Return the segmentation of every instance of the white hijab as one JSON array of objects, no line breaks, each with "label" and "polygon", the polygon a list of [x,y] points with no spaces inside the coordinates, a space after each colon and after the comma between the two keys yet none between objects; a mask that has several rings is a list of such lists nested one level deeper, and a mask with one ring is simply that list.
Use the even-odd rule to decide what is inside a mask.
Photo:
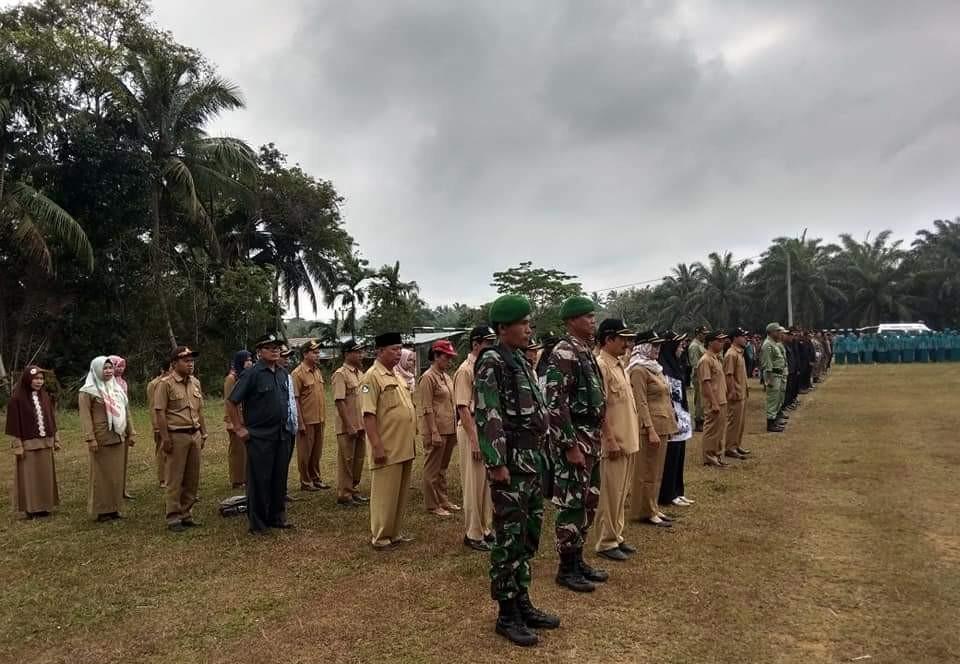
[{"label": "white hijab", "polygon": [[657,361],[649,358],[655,344],[643,343],[635,346],[632,351],[630,360],[627,367],[627,372],[635,366],[641,366],[655,374],[662,374],[663,368],[661,364]]},{"label": "white hijab", "polygon": [[122,437],[126,434],[128,396],[114,379],[105,380],[103,374],[104,365],[109,359],[105,356],[98,356],[92,360],[85,382],[80,391],[100,400],[104,403],[109,429]]}]

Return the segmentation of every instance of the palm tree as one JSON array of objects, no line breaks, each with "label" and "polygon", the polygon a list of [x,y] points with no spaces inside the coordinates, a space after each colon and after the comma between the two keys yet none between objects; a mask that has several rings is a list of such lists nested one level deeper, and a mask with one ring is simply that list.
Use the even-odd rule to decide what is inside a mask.
[{"label": "palm tree", "polygon": [[882,231],[872,242],[868,236],[860,243],[847,234],[840,235],[842,250],[837,254],[830,271],[848,294],[848,320],[852,325],[873,325],[886,319],[908,319],[912,314],[912,299],[907,290],[907,276],[904,267],[905,252],[900,247],[902,241],[889,242],[892,231]]},{"label": "palm tree", "polygon": [[661,302],[661,313],[655,324],[665,327],[687,327],[694,323],[693,314],[695,310],[692,303],[693,298],[700,285],[693,266],[689,266],[685,263],[679,263],[655,290],[656,294],[655,299]]},{"label": "palm tree", "polygon": [[237,138],[207,136],[203,128],[206,123],[224,111],[241,108],[243,103],[239,89],[234,84],[217,76],[202,73],[200,63],[193,53],[146,41],[129,50],[124,74],[109,78],[113,104],[132,122],[137,136],[151,156],[154,168],[150,197],[152,266],[164,323],[171,345],[175,347],[176,342],[163,282],[163,236],[178,212],[197,226],[210,239],[209,248],[214,254],[218,252],[214,228],[204,201],[210,192],[225,192],[241,198],[251,198],[251,192],[244,184],[256,170],[255,154],[244,142]]},{"label": "palm tree", "polygon": [[419,287],[416,281],[404,282],[399,277],[400,264],[398,260],[393,266],[383,265],[370,280],[368,291],[370,309],[364,323],[365,334],[372,335],[387,331],[397,331],[408,334],[416,323],[417,316],[425,305],[419,297]]},{"label": "palm tree", "polygon": [[805,230],[799,238],[777,237],[761,258],[759,268],[748,277],[763,299],[763,303],[776,318],[782,315],[786,300],[787,255],[789,255],[793,309],[796,319],[808,326],[819,326],[824,323],[828,305],[844,303],[846,299],[844,292],[831,282],[829,271],[837,247],[823,245],[820,238],[807,239]]},{"label": "palm tree", "polygon": [[734,262],[732,252],[727,252],[721,257],[716,251],[708,254],[708,264],[694,263],[693,273],[699,284],[690,301],[692,310],[702,314],[714,327],[724,328],[729,327],[748,306],[750,301],[744,277],[749,261]]},{"label": "palm tree", "polygon": [[960,218],[953,221],[945,220],[937,220],[933,221],[935,232],[925,229],[917,232],[917,239],[912,243],[913,248],[909,257],[910,271],[914,274],[918,290],[924,294],[924,308],[926,320],[942,326],[950,321],[960,319]]},{"label": "palm tree", "polygon": [[357,309],[365,303],[366,292],[362,284],[376,273],[368,268],[369,262],[354,252],[341,263],[333,289],[326,292],[325,297],[325,304],[329,307],[338,306],[336,320],[342,327],[337,326],[337,331],[348,330],[352,336],[356,337]]}]

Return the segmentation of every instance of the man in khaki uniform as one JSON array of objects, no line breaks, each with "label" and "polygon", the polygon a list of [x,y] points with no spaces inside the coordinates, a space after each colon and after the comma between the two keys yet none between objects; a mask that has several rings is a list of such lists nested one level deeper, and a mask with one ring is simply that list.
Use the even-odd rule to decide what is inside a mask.
[{"label": "man in khaki uniform", "polygon": [[726,386],[723,367],[718,356],[723,347],[723,341],[728,336],[720,332],[708,332],[705,337],[707,347],[696,368],[696,373],[703,403],[704,417],[703,440],[703,464],[714,467],[726,467],[723,457],[724,438],[726,427]]},{"label": "man in khaki uniform", "polygon": [[352,339],[342,345],[343,365],[335,371],[331,378],[333,397],[337,411],[336,431],[338,448],[337,461],[337,503],[344,506],[356,506],[370,501],[360,493],[359,488],[364,459],[365,436],[363,426],[360,399],[360,386],[362,375],[361,345]]},{"label": "man in khaki uniform", "polygon": [[158,375],[148,383],[146,390],[147,404],[150,414],[155,445],[155,454],[157,477],[160,488],[166,488],[165,467],[165,453],[162,448],[156,411],[154,408],[154,397],[158,383],[168,376],[171,370],[170,362],[163,362],[159,368]]},{"label": "man in khaki uniform", "polygon": [[166,456],[166,520],[168,529],[174,532],[183,532],[186,528],[198,525],[192,518],[192,507],[196,503],[199,485],[200,463],[200,454],[207,437],[206,427],[202,410],[203,398],[200,382],[193,375],[195,358],[199,355],[186,346],[178,346],[172,357],[172,372],[157,384],[154,396],[154,405],[161,443]]},{"label": "man in khaki uniform", "polygon": [[460,460],[465,528],[464,545],[478,551],[490,552],[493,539],[493,509],[490,490],[486,477],[486,471],[479,445],[475,417],[475,393],[474,388],[476,360],[482,350],[491,346],[497,337],[494,331],[486,324],[474,328],[470,333],[471,352],[454,374],[454,400],[458,415],[457,438],[460,451]]},{"label": "man in khaki uniform", "polygon": [[731,331],[731,344],[724,356],[723,365],[726,382],[727,416],[724,449],[724,456],[745,460],[750,452],[741,447],[745,425],[747,400],[749,391],[744,353],[748,332],[739,327]]},{"label": "man in khaki uniform", "polygon": [[599,504],[597,518],[599,534],[595,549],[598,555],[613,561],[624,561],[637,550],[625,541],[623,535],[625,524],[625,506],[632,482],[639,446],[639,433],[636,401],[621,360],[629,340],[635,337],[622,320],[606,319],[599,326],[596,338],[601,350],[597,359],[603,381],[606,398],[606,417],[601,432],[602,458],[600,464],[601,475]]},{"label": "man in khaki uniform", "polygon": [[302,361],[291,373],[295,397],[297,401],[299,414],[299,423],[296,440],[297,460],[301,490],[306,491],[313,491],[330,488],[327,484],[321,481],[320,464],[323,447],[325,408],[324,379],[321,371],[317,364],[320,345],[316,340],[310,340],[301,347]]},{"label": "man in khaki uniform", "polygon": [[696,329],[694,338],[690,343],[687,349],[688,362],[693,372],[692,381],[694,393],[693,408],[691,414],[694,418],[694,427],[695,431],[703,431],[704,419],[704,407],[700,381],[697,375],[697,368],[702,357],[705,351],[704,341],[707,329],[704,325]]},{"label": "man in khaki uniform", "polygon": [[446,518],[462,508],[449,500],[447,488],[446,472],[457,443],[456,430],[456,412],[453,393],[454,389],[453,381],[448,373],[449,365],[457,354],[450,340],[437,340],[431,347],[430,354],[431,366],[420,378],[416,387],[422,416],[421,431],[426,458],[423,469],[423,491],[425,508],[429,513]]},{"label": "man in khaki uniform", "polygon": [[371,544],[374,549],[381,550],[414,540],[400,533],[401,529],[415,452],[416,414],[410,391],[393,371],[401,357],[402,341],[400,333],[386,333],[375,337],[377,359],[361,379],[361,406],[368,445],[368,462],[371,478],[370,506]]}]

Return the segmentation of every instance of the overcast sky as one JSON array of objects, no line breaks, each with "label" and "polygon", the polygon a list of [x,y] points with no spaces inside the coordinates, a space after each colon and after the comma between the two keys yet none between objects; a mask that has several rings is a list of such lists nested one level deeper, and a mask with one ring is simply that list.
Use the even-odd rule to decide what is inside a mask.
[{"label": "overcast sky", "polygon": [[710,251],[733,251],[738,258],[760,254],[773,236],[809,232],[833,240],[840,231],[858,236],[888,228],[906,239],[933,219],[960,216],[960,38],[960,2],[867,0],[579,1],[479,1],[156,0],[155,19],[181,42],[199,49],[243,90],[248,109],[224,116],[212,133],[242,137],[255,146],[271,141],[314,175],[330,179],[346,198],[345,223],[374,267],[400,258],[404,278],[416,280],[430,305],[459,301],[476,305],[492,298],[491,274],[525,260],[577,274],[588,291],[660,277],[677,263],[703,260]]}]

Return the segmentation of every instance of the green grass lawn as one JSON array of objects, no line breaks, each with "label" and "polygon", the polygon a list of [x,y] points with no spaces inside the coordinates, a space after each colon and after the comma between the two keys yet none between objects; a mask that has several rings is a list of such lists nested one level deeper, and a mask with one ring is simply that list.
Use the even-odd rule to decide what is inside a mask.
[{"label": "green grass lawn", "polygon": [[[0,662],[41,663],[478,661],[839,662],[870,654],[870,662],[960,662],[960,493],[956,490],[960,461],[960,365],[839,366],[826,385],[806,397],[786,436],[764,435],[760,393],[754,389],[746,445],[756,457],[723,474],[698,466],[699,440],[688,447],[688,493],[698,504],[682,510],[674,533],[628,525],[628,537],[641,551],[627,564],[606,563],[612,580],[593,595],[579,596],[556,588],[553,530],[546,529],[535,569],[534,599],[561,614],[564,624],[532,650],[517,651],[492,633],[495,606],[488,598],[487,557],[463,548],[461,519],[440,520],[424,513],[417,470],[405,529],[418,537],[415,544],[385,554],[368,549],[368,511],[337,508],[333,491],[301,494],[292,463],[289,488],[298,499],[288,513],[299,529],[256,539],[247,536],[245,518],[223,519],[215,513],[218,500],[235,493],[229,488],[221,402],[207,404],[211,435],[203,457],[198,517],[205,527],[174,535],[164,529],[162,496],[155,484],[152,443],[145,411],[134,413],[140,440],[132,451],[129,484],[135,496],[122,521],[96,525],[86,513],[88,462],[75,413],[60,416],[65,448],[57,456],[62,505],[51,519],[27,521],[0,516]],[[324,480],[334,481],[335,444],[331,425],[324,454]],[[0,459],[0,483],[9,488],[12,454]],[[460,496],[457,454],[450,472],[454,498]]]}]

